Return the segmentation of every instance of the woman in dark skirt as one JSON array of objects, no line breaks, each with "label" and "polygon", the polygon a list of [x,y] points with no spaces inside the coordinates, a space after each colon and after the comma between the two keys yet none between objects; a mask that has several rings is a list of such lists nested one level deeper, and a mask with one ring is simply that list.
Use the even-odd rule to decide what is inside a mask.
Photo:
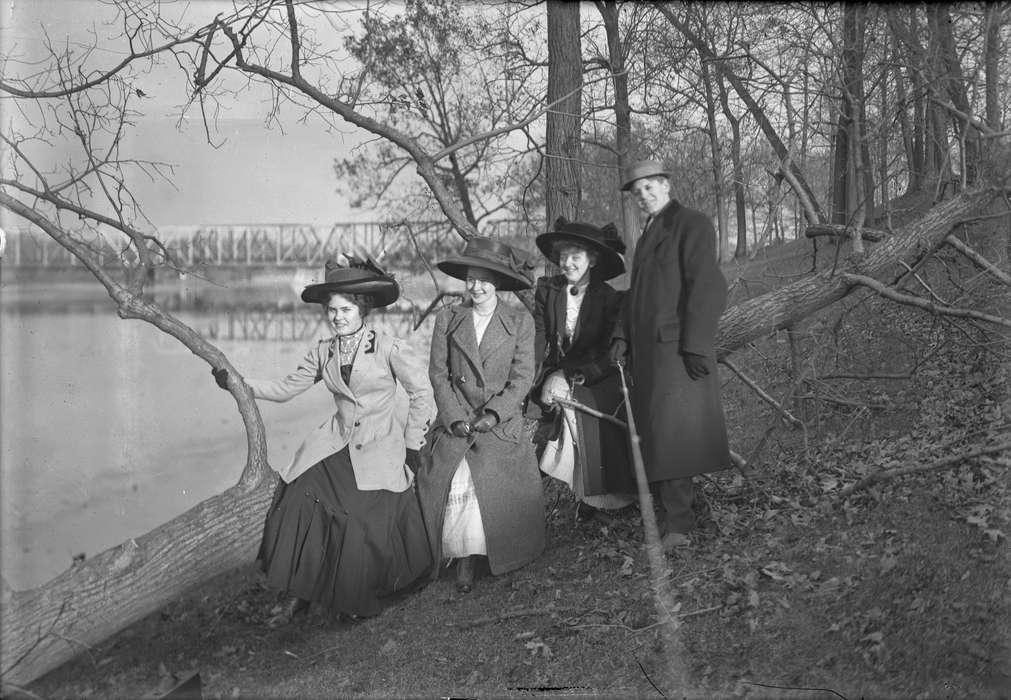
[{"label": "woman in dark skirt", "polygon": [[[434,413],[434,399],[424,363],[399,340],[367,325],[368,309],[389,305],[399,297],[399,285],[370,260],[351,259],[345,264],[327,262],[325,282],[304,288],[302,301],[322,304],[335,335],[312,346],[295,371],[278,381],[246,379],[256,398],[284,402],[322,381],[334,396],[336,412],[310,433],[284,470],[266,518],[259,556],[269,585],[286,591],[292,596],[275,622],[285,622],[315,603],[347,616],[370,616],[380,612],[382,597],[409,587],[431,569],[432,556],[412,480],[424,438]],[[410,399],[406,419],[397,405],[396,390],[399,383]],[[219,386],[227,386],[228,376],[224,370],[213,370]]]},{"label": "woman in dark skirt", "polygon": [[541,428],[536,433],[550,439],[539,440],[540,470],[568,484],[576,498],[578,519],[588,519],[599,509],[614,510],[633,504],[636,487],[631,467],[629,439],[624,428],[555,402],[555,397],[571,400],[606,414],[624,418],[619,380],[608,353],[611,336],[619,315],[622,294],[606,283],[626,270],[621,254],[626,249],[613,224],[602,227],[558,218],[553,231],[538,235],[536,242],[543,255],[560,268],[561,274],[538,278],[535,294],[535,354],[538,370],[528,406],[528,415],[541,417]]}]

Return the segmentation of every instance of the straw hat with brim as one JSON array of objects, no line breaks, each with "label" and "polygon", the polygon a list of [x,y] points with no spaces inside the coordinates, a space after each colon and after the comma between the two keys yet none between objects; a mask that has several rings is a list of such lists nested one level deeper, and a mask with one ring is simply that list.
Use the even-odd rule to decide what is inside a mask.
[{"label": "straw hat with brim", "polygon": [[554,230],[537,236],[536,245],[545,256],[554,264],[559,265],[559,257],[555,249],[556,243],[569,242],[597,253],[596,270],[601,279],[608,280],[625,272],[625,265],[621,254],[625,251],[626,246],[619,236],[616,228],[612,223],[600,228],[588,223],[571,221],[559,216],[555,223]]},{"label": "straw hat with brim", "polygon": [[346,265],[341,265],[338,261],[330,260],[325,263],[325,282],[306,286],[301,294],[301,299],[308,303],[327,303],[331,294],[336,293],[349,295],[353,294],[367,296],[372,307],[377,308],[387,306],[398,299],[400,292],[397,282],[390,276],[381,272],[373,261],[353,261]]},{"label": "straw hat with brim", "polygon": [[665,168],[659,161],[653,160],[639,161],[626,168],[622,175],[622,184],[620,188],[623,192],[629,190],[635,181],[644,178],[657,176],[670,177],[670,171]]},{"label": "straw hat with brim", "polygon": [[532,286],[531,276],[534,268],[525,255],[508,245],[487,237],[472,237],[466,244],[463,250],[459,255],[437,262],[437,267],[446,274],[457,279],[466,280],[469,268],[480,268],[494,273],[496,281],[496,289],[504,291],[516,291],[528,289]]}]

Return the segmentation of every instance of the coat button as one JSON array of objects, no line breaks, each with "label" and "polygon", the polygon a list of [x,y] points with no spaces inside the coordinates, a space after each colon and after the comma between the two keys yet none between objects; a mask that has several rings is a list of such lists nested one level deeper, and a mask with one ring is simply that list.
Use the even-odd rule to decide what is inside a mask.
[{"label": "coat button", "polygon": [[360,425],[360,421],[355,421],[354,423],[354,427],[359,427]]},{"label": "coat button", "polygon": [[362,445],[360,444],[356,444],[355,447],[356,450],[360,450],[362,449]]}]

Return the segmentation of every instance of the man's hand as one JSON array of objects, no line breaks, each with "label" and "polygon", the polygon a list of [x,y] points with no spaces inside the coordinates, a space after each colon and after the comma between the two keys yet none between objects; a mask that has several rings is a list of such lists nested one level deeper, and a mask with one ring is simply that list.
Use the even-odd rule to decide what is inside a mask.
[{"label": "man's hand", "polygon": [[616,366],[622,366],[626,364],[627,360],[626,358],[628,350],[627,342],[621,338],[615,338],[611,343],[609,354],[611,363]]},{"label": "man's hand", "polygon": [[710,374],[708,359],[704,356],[690,353],[683,353],[682,356],[686,372],[693,381],[698,380]]},{"label": "man's hand", "polygon": [[472,429],[470,424],[464,421],[454,421],[450,427],[450,432],[455,436],[463,438],[469,437],[471,435]]},{"label": "man's hand", "polygon": [[498,422],[497,416],[493,413],[489,411],[484,413],[473,425],[472,427],[475,432],[483,433],[492,430]]}]

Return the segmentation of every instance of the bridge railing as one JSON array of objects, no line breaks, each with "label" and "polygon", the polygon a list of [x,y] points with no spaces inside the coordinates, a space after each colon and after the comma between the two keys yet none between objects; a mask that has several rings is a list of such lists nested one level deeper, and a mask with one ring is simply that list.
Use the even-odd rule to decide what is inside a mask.
[{"label": "bridge railing", "polygon": [[[412,234],[426,258],[435,259],[455,252],[460,246],[460,239],[445,221],[413,221],[409,222],[376,222],[336,223],[327,227],[302,224],[211,225],[188,227],[166,227],[158,234],[164,245],[186,267],[283,267],[318,268],[330,257],[341,252],[363,248],[378,256],[382,253],[386,263],[392,266],[421,266],[419,256],[411,240]],[[2,264],[17,267],[67,267],[81,264],[71,253],[43,233],[31,229],[11,232]],[[501,220],[487,223],[482,229],[482,234],[501,238],[531,253],[535,252],[534,238],[541,230],[523,220]],[[123,251],[117,244],[96,235],[89,243],[103,266],[111,267],[130,264],[137,259],[132,250]]]}]

